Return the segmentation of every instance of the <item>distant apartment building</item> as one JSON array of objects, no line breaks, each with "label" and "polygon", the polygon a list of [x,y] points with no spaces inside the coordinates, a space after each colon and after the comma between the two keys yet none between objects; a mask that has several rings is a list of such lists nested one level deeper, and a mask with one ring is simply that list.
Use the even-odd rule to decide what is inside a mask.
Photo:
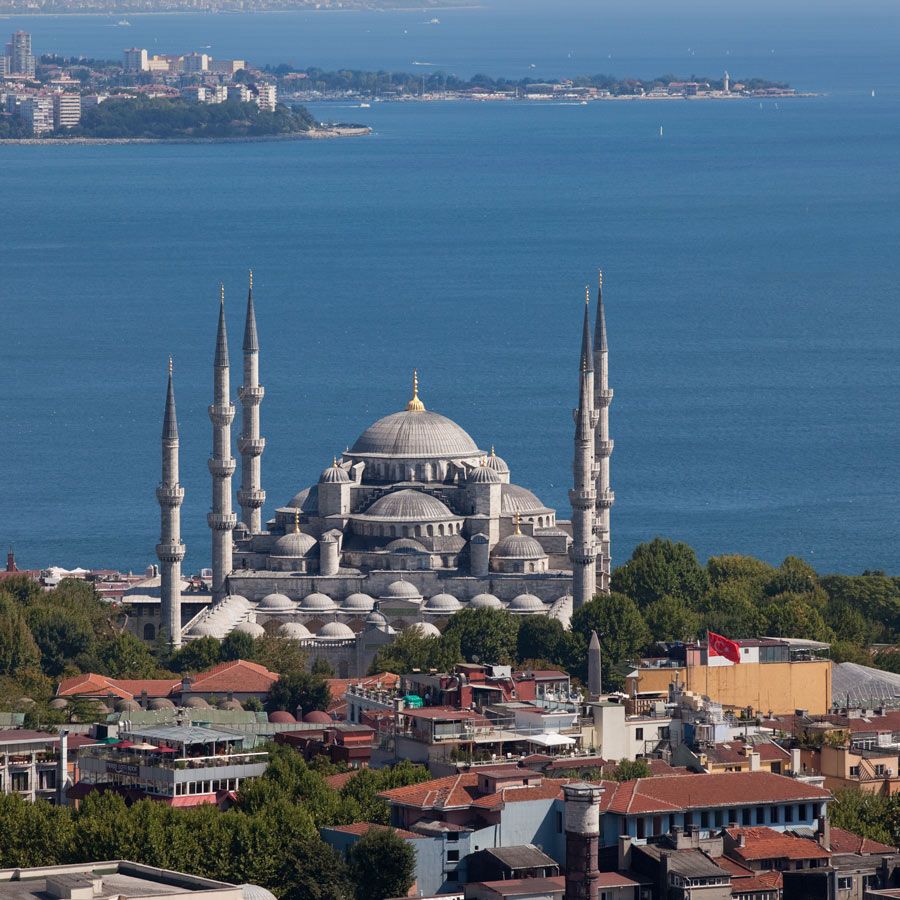
[{"label": "distant apartment building", "polygon": [[88,108],[94,107],[99,105],[106,100],[110,98],[108,94],[99,93],[101,94],[92,94],[81,97],[81,101],[82,111]]},{"label": "distant apartment building", "polygon": [[236,84],[227,86],[227,99],[230,101],[237,100],[241,102],[248,102],[250,99],[250,92],[246,85],[240,84]]},{"label": "distant apartment building", "polygon": [[10,64],[9,57],[5,55],[0,55],[0,78],[4,78],[10,74]]},{"label": "distant apartment building", "polygon": [[32,39],[29,33],[22,31],[16,31],[11,37],[10,41],[6,46],[6,56],[8,60],[8,73],[35,76],[35,59],[32,52]]},{"label": "distant apartment building", "polygon": [[224,103],[228,98],[228,89],[226,85],[222,84],[216,84],[218,85],[207,86],[207,91],[206,95],[208,103]]},{"label": "distant apartment building", "polygon": [[60,802],[69,777],[67,746],[67,736],[22,729],[0,730],[0,794],[16,794],[29,801],[45,800],[52,803]]},{"label": "distant apartment building", "polygon": [[147,60],[146,70],[150,72],[161,73],[165,73],[171,71],[170,61],[167,57],[163,56],[154,55]]},{"label": "distant apartment building", "polygon": [[200,85],[192,85],[181,89],[181,97],[192,102],[203,103],[209,102],[209,92],[206,86]]},{"label": "distant apartment building", "polygon": [[208,71],[209,67],[210,58],[207,54],[195,52],[184,56],[183,61],[183,71],[186,73],[195,73]]},{"label": "distant apartment building", "polygon": [[37,136],[52,131],[54,127],[54,117],[53,100],[50,96],[40,95],[27,96],[18,106],[18,115],[27,123],[31,130],[32,135]]},{"label": "distant apartment building", "polygon": [[277,104],[277,90],[275,84],[265,84],[257,85],[257,103],[260,109],[267,111],[274,112]]},{"label": "distant apartment building", "polygon": [[148,53],[146,49],[142,48],[128,48],[123,51],[123,62],[125,71],[130,72],[141,72],[148,71]]},{"label": "distant apartment building", "polygon": [[219,60],[210,58],[209,63],[209,70],[217,74],[232,76],[239,70],[246,68],[246,64],[244,60],[230,59],[223,59]]},{"label": "distant apartment building", "polygon": [[53,124],[56,129],[76,127],[80,122],[82,109],[80,94],[68,92],[60,92],[53,95]]}]

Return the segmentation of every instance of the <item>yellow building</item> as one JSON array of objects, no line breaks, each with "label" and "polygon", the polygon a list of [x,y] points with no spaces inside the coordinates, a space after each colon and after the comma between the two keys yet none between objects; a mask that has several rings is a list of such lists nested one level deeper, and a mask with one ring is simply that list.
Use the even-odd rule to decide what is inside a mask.
[{"label": "yellow building", "polygon": [[626,690],[630,696],[645,699],[667,696],[669,685],[676,681],[686,690],[703,695],[727,708],[742,709],[749,708],[755,713],[789,713],[801,708],[814,716],[830,712],[832,697],[832,662],[826,656],[828,645],[817,642],[778,638],[737,641],[740,651],[740,662],[734,663],[720,656],[710,656],[705,643],[680,646],[672,656],[664,659],[643,660],[626,678]]}]

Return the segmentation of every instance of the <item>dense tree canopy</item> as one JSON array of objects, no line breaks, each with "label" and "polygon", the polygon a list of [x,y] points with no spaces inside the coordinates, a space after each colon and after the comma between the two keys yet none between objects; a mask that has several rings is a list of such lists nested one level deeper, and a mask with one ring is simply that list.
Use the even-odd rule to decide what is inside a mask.
[{"label": "dense tree canopy", "polygon": [[611,585],[613,590],[629,596],[642,608],[666,596],[679,598],[690,603],[697,603],[708,587],[708,575],[699,563],[693,550],[687,544],[656,538],[651,542],[638,545],[627,562],[612,573]]},{"label": "dense tree canopy", "polygon": [[486,663],[507,664],[514,662],[516,658],[519,619],[501,610],[487,608],[463,609],[452,617],[443,634],[444,639],[458,639],[462,657],[470,662],[478,661]]},{"label": "dense tree canopy", "polygon": [[389,828],[371,828],[350,850],[348,864],[351,880],[355,887],[356,900],[383,900],[390,897],[402,897],[407,894],[415,878],[415,853],[409,843]]}]

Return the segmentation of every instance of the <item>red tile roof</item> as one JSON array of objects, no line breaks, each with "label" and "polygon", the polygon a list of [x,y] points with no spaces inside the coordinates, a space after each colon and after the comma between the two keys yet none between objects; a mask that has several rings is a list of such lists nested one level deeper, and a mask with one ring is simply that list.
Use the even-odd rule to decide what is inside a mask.
[{"label": "red tile roof", "polygon": [[[732,878],[732,896],[743,895],[753,893],[779,891],[782,886],[782,876],[780,872],[774,871],[765,871],[746,877]],[[720,860],[716,859],[718,865]]]},{"label": "red tile roof", "polygon": [[867,855],[872,854],[893,853],[897,852],[897,848],[867,838],[838,827],[831,826],[830,842],[832,853],[855,853]]},{"label": "red tile roof", "polygon": [[773,742],[765,742],[753,745],[739,740],[714,744],[704,752],[711,761],[724,764],[749,763],[749,754],[754,751],[758,753],[762,762],[783,762],[790,759],[790,753]]},{"label": "red tile roof", "polygon": [[478,778],[477,773],[471,772],[448,776],[413,785],[388,790],[377,795],[392,803],[424,809],[431,808],[466,808],[478,797],[477,790]]},{"label": "red tile roof", "polygon": [[501,808],[507,803],[557,799],[562,797],[562,787],[569,779],[545,779],[541,785],[532,787],[506,787],[494,793],[479,797],[471,803],[472,808],[491,809]]},{"label": "red tile roof", "polygon": [[331,826],[325,830],[360,836],[365,835],[371,829],[383,829],[392,830],[397,836],[407,840],[414,839],[425,839],[426,836],[402,829],[375,823],[361,822],[340,826]]},{"label": "red tile roof", "polygon": [[782,833],[767,827],[747,827],[745,828],[729,828],[725,830],[728,836],[737,842],[743,837],[744,846],[735,845],[729,849],[728,853],[739,860],[750,861],[782,859],[794,860],[817,859],[830,859],[831,853],[820,846],[813,840]]},{"label": "red tile roof", "polygon": [[60,737],[58,733],[51,733],[33,730],[21,729],[5,729],[0,731],[0,743],[16,742],[21,741],[59,741]]},{"label": "red tile roof", "polygon": [[61,697],[74,696],[104,696],[111,694],[121,699],[133,699],[136,691],[139,696],[142,690],[147,690],[148,697],[166,697],[176,685],[180,685],[180,679],[122,680],[109,678],[95,673],[87,673],[64,679],[59,684],[56,694]]},{"label": "red tile roof", "polygon": [[504,896],[515,896],[525,894],[545,894],[554,893],[565,890],[565,878],[561,876],[556,877],[511,879],[488,882],[471,882],[494,893]]},{"label": "red tile roof", "polygon": [[352,686],[361,685],[367,688],[375,688],[378,684],[387,689],[396,688],[399,684],[400,676],[393,673],[385,672],[362,678],[334,678],[326,680],[330,692],[332,703],[341,703],[348,688]]},{"label": "red tile roof", "polygon": [[349,771],[325,777],[325,781],[328,786],[334,790],[341,790],[354,775],[358,773],[354,771]]},{"label": "red tile roof", "polygon": [[280,677],[278,673],[269,671],[266,667],[256,663],[241,659],[222,663],[194,676],[191,688],[191,692],[239,693],[258,693],[267,692]]}]

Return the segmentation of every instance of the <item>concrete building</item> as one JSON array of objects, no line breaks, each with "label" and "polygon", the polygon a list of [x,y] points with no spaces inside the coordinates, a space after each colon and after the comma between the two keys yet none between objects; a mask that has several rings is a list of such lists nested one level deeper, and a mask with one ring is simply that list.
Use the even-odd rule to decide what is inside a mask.
[{"label": "concrete building", "polygon": [[65,802],[65,790],[71,782],[71,774],[68,761],[68,738],[66,734],[40,732],[22,729],[0,729],[0,794],[16,794],[29,801],[44,800],[54,804]]},{"label": "concrete building", "polygon": [[55,129],[76,127],[80,122],[81,116],[81,98],[79,94],[70,92],[59,92],[53,94],[53,120]]},{"label": "concrete building", "polygon": [[184,56],[182,67],[185,74],[204,72],[209,70],[210,57],[204,53],[194,52]]},{"label": "concrete building", "polygon": [[248,87],[243,84],[232,84],[227,86],[227,96],[229,101],[236,100],[240,102],[249,102],[250,98],[250,92]]},{"label": "concrete building", "polygon": [[275,84],[259,83],[257,87],[256,101],[260,109],[267,111],[274,112],[277,104],[277,89]]},{"label": "concrete building", "polygon": [[31,34],[23,31],[15,31],[6,46],[6,56],[8,60],[8,73],[24,75],[31,77],[35,76],[35,58],[32,51],[32,41]]},{"label": "concrete building", "polygon": [[148,51],[143,48],[128,48],[123,51],[123,67],[126,72],[144,72],[149,71],[149,64]]},{"label": "concrete building", "polygon": [[237,59],[216,59],[210,58],[209,63],[209,70],[214,73],[231,77],[238,71],[246,68],[246,61]]},{"label": "concrete building", "polygon": [[45,95],[31,95],[24,98],[18,107],[18,114],[30,127],[32,135],[36,137],[52,131],[54,127],[54,106],[52,97]]}]

